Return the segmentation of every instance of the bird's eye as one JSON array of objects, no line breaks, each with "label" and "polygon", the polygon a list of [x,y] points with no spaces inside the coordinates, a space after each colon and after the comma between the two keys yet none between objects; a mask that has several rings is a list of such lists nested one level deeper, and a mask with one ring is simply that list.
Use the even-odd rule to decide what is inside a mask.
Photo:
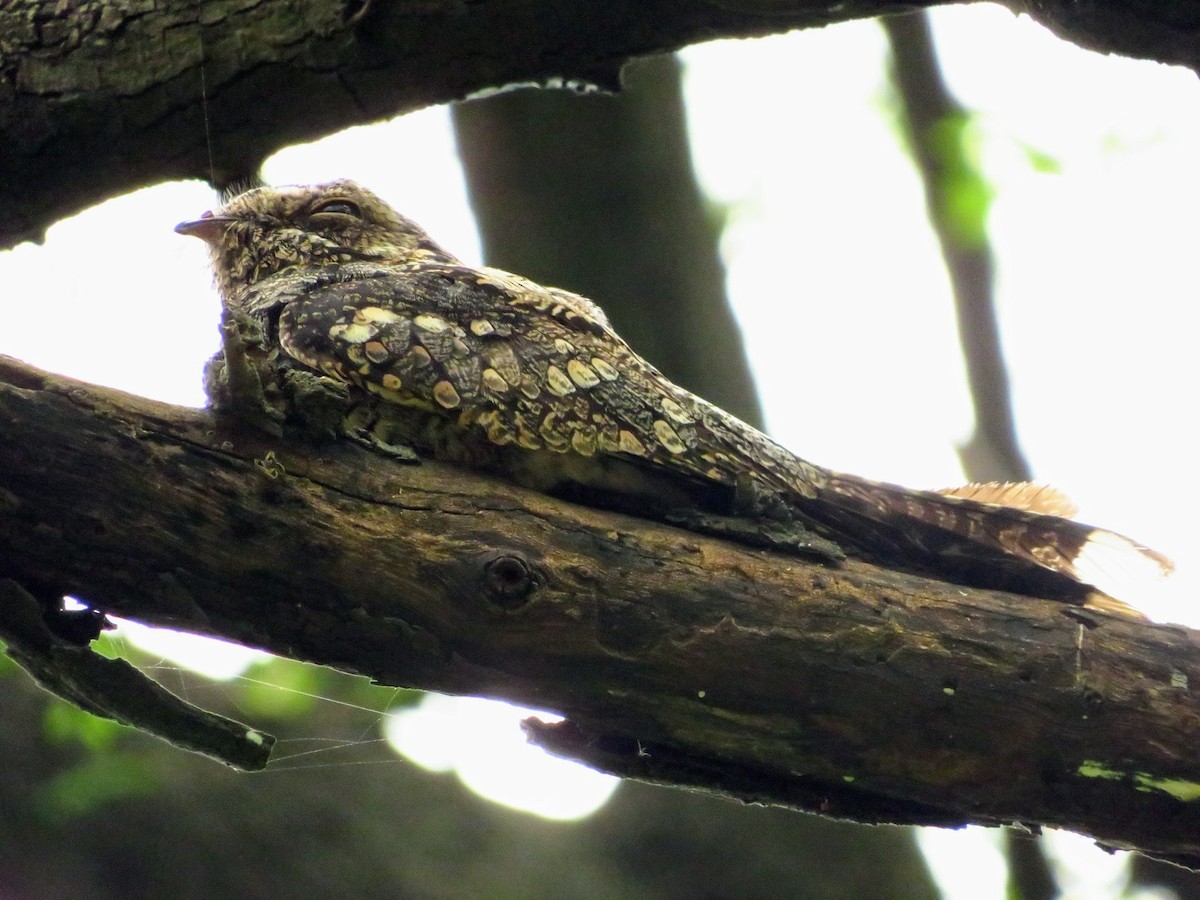
[{"label": "bird's eye", "polygon": [[362,218],[362,212],[359,206],[351,201],[341,198],[324,201],[316,205],[311,212],[315,215],[325,213],[350,216],[356,218]]}]

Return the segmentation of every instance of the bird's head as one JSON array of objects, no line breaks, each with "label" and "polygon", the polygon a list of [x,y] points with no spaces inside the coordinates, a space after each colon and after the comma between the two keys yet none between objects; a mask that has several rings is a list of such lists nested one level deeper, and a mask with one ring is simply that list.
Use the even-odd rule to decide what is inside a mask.
[{"label": "bird's head", "polygon": [[258,187],[237,195],[215,211],[175,226],[178,233],[199,237],[211,246],[217,287],[225,299],[271,275],[296,267],[307,268],[356,262],[400,263],[420,258],[453,261],[417,224],[399,214],[373,193],[346,179],[312,186]]}]

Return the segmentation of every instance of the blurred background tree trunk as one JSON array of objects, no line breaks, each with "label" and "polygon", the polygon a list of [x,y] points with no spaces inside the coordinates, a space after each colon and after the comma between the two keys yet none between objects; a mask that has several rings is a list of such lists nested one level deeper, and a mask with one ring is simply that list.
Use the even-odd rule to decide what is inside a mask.
[{"label": "blurred background tree trunk", "polygon": [[[761,414],[738,328],[725,295],[723,271],[718,250],[719,220],[706,207],[693,173],[688,147],[679,61],[669,55],[634,63],[625,70],[627,89],[622,95],[580,98],[542,91],[519,91],[456,106],[452,114],[487,263],[584,294],[602,304],[620,334],[672,379],[752,423],[761,424]],[[615,802],[601,815],[614,820],[629,814],[617,834],[656,818],[664,836],[704,816],[714,843],[748,850],[772,842],[796,864],[788,880],[768,877],[717,888],[725,864],[699,846],[689,850],[685,842],[637,852],[648,874],[670,857],[689,859],[699,896],[921,897],[937,895],[910,830],[838,825],[838,845],[825,841],[832,823],[794,813],[788,824],[796,843],[780,845],[773,827],[687,793],[625,784],[617,798],[636,792],[643,799],[634,807]],[[862,880],[864,870],[874,871],[874,879]]]}]

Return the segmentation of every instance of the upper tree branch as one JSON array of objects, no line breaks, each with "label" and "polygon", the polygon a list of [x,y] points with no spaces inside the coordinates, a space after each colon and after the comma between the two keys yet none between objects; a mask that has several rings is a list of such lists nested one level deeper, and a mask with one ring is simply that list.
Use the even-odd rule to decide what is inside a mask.
[{"label": "upper tree branch", "polygon": [[968,589],[853,563],[834,570],[544,498],[483,477],[440,465],[404,466],[342,442],[319,445],[224,431],[209,413],[177,408],[51,376],[4,357],[0,369],[0,573],[40,596],[68,593],[124,616],[222,637],[401,685],[506,698],[568,714],[569,725],[534,729],[542,740],[609,771],[870,821],[935,824],[1026,822],[1054,824],[1093,835],[1108,844],[1200,860],[1200,712],[1189,688],[1200,679],[1200,634],[1113,619],[1048,601]]},{"label": "upper tree branch", "polygon": [[[912,9],[910,0],[695,0],[413,0],[389,3],[354,0],[84,0],[75,3],[13,0],[0,6],[0,248],[40,237],[50,223],[113,194],[156,181],[184,177],[213,178],[221,185],[254,172],[265,157],[284,145],[515,82],[616,85],[620,68],[629,59],[719,37],[752,36]],[[1013,0],[1012,8],[1027,11],[1058,33],[1085,46],[1193,66],[1200,60],[1200,44],[1195,37],[1200,11],[1193,3],[1078,3],[1073,0]]]}]

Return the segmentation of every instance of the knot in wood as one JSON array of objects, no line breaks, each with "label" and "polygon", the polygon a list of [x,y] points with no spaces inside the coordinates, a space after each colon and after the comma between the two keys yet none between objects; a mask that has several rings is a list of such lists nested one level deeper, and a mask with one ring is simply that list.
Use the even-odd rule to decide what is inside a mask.
[{"label": "knot in wood", "polygon": [[510,553],[495,557],[486,564],[484,584],[491,600],[504,609],[515,609],[525,604],[530,597],[535,583],[534,575],[530,565],[521,557]]}]

